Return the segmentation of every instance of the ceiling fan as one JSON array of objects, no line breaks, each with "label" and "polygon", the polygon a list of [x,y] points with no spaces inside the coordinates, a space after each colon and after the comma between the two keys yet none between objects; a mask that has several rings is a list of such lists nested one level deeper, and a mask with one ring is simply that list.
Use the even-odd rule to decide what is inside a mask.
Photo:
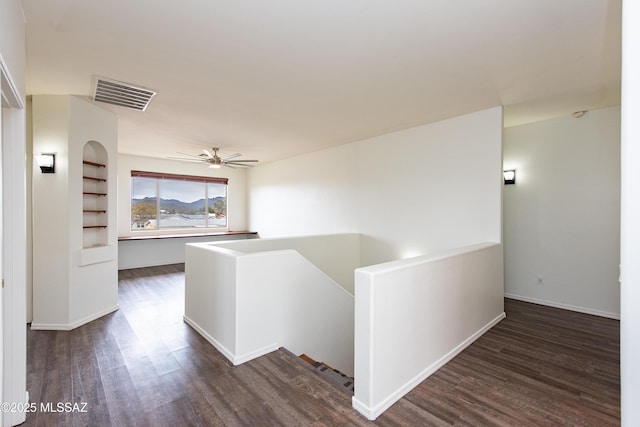
[{"label": "ceiling fan", "polygon": [[170,159],[192,162],[198,162],[208,164],[210,168],[219,168],[223,166],[234,168],[238,166],[249,167],[253,167],[253,163],[257,163],[259,160],[244,160],[240,159],[234,160],[243,154],[237,153],[221,158],[218,154],[219,148],[212,148],[213,154],[209,151],[203,148],[203,153],[198,155],[193,155],[185,153],[178,153],[183,155],[193,157],[189,158],[167,157]]}]

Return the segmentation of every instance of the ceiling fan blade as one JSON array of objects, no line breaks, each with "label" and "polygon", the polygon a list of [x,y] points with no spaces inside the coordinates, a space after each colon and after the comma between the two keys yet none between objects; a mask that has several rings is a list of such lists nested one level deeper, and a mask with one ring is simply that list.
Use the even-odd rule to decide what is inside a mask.
[{"label": "ceiling fan blade", "polygon": [[191,157],[199,158],[201,156],[199,155],[195,155],[186,153],[178,152],[176,153],[182,155],[183,155]]},{"label": "ceiling fan blade", "polygon": [[221,159],[224,161],[238,157],[242,155],[241,153],[237,153],[230,155],[223,158]]},{"label": "ceiling fan blade", "polygon": [[167,159],[183,161],[190,162],[194,162],[201,163],[206,161],[202,159],[192,159],[173,157],[167,157]]},{"label": "ceiling fan blade", "polygon": [[248,167],[252,167],[255,165],[251,164],[239,163],[229,162],[224,163],[225,166],[235,166]]},{"label": "ceiling fan blade", "polygon": [[203,154],[195,155],[178,152],[178,154],[190,157],[192,158],[168,157],[168,159],[190,162],[206,163],[210,165],[210,167],[218,167],[222,165],[235,169],[237,167],[253,167],[253,163],[260,162],[256,160],[235,159],[243,154],[239,153],[236,153],[221,159],[217,154],[218,152],[218,148],[213,148],[213,155],[210,150],[202,149]]}]

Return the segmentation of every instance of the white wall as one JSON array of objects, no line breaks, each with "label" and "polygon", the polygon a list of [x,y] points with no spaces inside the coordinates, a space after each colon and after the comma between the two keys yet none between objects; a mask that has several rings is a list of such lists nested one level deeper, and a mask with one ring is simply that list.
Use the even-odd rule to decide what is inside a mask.
[{"label": "white wall", "polygon": [[247,253],[283,250],[295,250],[325,273],[353,296],[354,290],[354,270],[360,267],[361,238],[360,234],[336,234],[334,235],[319,235],[302,238],[297,237],[289,238],[269,238],[255,239],[238,242],[233,242],[216,244],[216,247],[226,248]]},{"label": "white wall", "polygon": [[[32,329],[71,329],[117,309],[117,249],[116,216],[117,121],[116,114],[77,97],[57,95],[34,95],[32,99],[33,153],[56,153],[55,174],[44,174],[35,166],[33,176],[33,316]],[[101,247],[83,248],[83,167],[82,163],[84,146],[87,141],[97,141],[104,146],[108,154],[107,171],[107,244]]]},{"label": "white wall", "polygon": [[[117,184],[118,157],[117,152],[117,116],[108,110],[78,97],[72,96],[70,101],[71,113],[69,127],[69,186],[70,190],[69,211],[69,222],[70,258],[69,263],[70,277],[69,288],[70,328],[79,326],[118,308],[117,239]],[[102,247],[84,248],[82,218],[83,201],[81,196],[83,189],[83,169],[82,164],[85,145],[89,141],[95,141],[101,144],[106,151],[107,161],[107,216],[106,245]]]},{"label": "white wall", "polygon": [[640,115],[640,28],[637,24],[640,20],[640,2],[624,1],[623,9],[622,120],[622,185],[621,224],[621,368],[621,410],[622,426],[640,426],[640,365],[640,309],[640,250],[640,123],[638,119]]},{"label": "white wall", "polygon": [[32,111],[32,101],[30,96],[26,101],[25,116],[26,114],[26,144],[25,155],[26,171],[26,216],[27,220],[26,229],[26,239],[27,251],[26,260],[27,264],[26,283],[26,297],[27,305],[26,309],[27,323],[31,323],[33,319],[33,315],[32,311],[33,307],[33,262],[32,258],[33,250],[33,240],[32,201],[32,194],[33,182],[32,184],[33,165],[31,161],[26,161],[26,159],[33,159],[32,139],[32,119],[31,115]]},{"label": "white wall", "polygon": [[502,107],[498,107],[466,115],[256,167],[248,172],[249,210],[249,226],[265,237],[351,232],[361,232],[363,250],[361,264],[368,265],[486,241],[500,242],[501,236],[501,166]]},{"label": "white wall", "polygon": [[[33,215],[33,323],[68,324],[68,295],[69,271],[68,267],[69,249],[68,227],[69,219],[68,156],[68,145],[69,97],[43,97],[37,100],[34,96],[32,100],[33,140],[33,153],[56,153],[56,174],[41,174],[37,167],[33,168],[32,210]],[[38,128],[42,129],[47,133],[41,134]]]},{"label": "white wall", "polygon": [[254,234],[236,234],[232,235],[208,236],[153,239],[127,240],[122,240],[118,242],[118,269],[123,270],[137,268],[184,263],[185,261],[185,245],[189,243],[200,243],[216,241],[251,239],[258,237]]},{"label": "white wall", "polygon": [[[510,297],[615,318],[619,317],[620,207],[620,108],[587,112],[582,118],[566,117],[505,129],[504,169],[517,169],[516,184],[504,187],[504,203],[505,294]],[[542,278],[543,285],[537,284],[537,276]]]}]

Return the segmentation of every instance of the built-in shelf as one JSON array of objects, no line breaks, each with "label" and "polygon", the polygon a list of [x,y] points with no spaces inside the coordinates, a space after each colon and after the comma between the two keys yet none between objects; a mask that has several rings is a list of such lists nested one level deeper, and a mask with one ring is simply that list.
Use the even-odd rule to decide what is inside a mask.
[{"label": "built-in shelf", "polygon": [[83,176],[83,179],[94,181],[102,182],[106,182],[106,179],[94,177],[88,176]]},{"label": "built-in shelf", "polygon": [[83,181],[83,222],[82,227],[84,231],[83,236],[83,247],[88,248],[107,245],[108,241],[107,228],[108,221],[107,182],[106,151],[102,145],[95,141],[91,141],[85,144],[82,163],[83,167],[82,179]]},{"label": "built-in shelf", "polygon": [[99,167],[106,167],[106,165],[104,164],[93,162],[85,160],[83,160],[83,164]]}]

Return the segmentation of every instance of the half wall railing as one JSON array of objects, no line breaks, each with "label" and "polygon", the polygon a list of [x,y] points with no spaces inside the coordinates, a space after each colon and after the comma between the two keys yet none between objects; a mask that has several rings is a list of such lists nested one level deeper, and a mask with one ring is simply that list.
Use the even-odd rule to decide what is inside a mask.
[{"label": "half wall railing", "polygon": [[[233,363],[240,364],[282,347],[296,354],[305,354],[316,360],[320,360],[348,375],[353,375],[353,322],[354,296],[347,290],[352,284],[341,285],[297,250],[277,248],[296,246],[322,265],[324,256],[359,247],[359,234],[342,235],[307,237],[296,239],[264,239],[249,241],[191,244],[186,245],[185,264],[186,279],[184,320],[193,327]],[[340,257],[340,262],[324,264],[333,277],[345,277],[344,271],[351,271],[351,277],[359,259],[358,253]]]},{"label": "half wall railing", "polygon": [[504,317],[502,245],[494,243],[484,243],[448,251],[361,268],[355,271],[355,393],[352,406],[369,419],[373,420],[412,389],[464,349]]},{"label": "half wall railing", "polygon": [[303,354],[327,364],[356,379],[353,407],[369,419],[375,419],[408,392],[464,349],[504,317],[502,244],[489,242],[407,259],[360,267],[360,234],[333,235],[186,244],[185,320],[236,365],[283,347],[298,355]]}]

